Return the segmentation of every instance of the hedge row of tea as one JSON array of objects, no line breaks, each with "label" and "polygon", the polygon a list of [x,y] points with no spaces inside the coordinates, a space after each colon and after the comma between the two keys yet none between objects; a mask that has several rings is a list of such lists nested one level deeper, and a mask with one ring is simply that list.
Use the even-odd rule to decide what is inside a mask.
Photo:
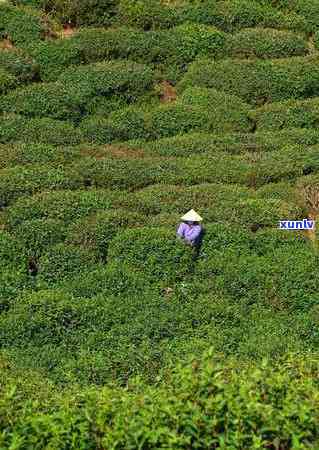
[{"label": "hedge row of tea", "polygon": [[[319,10],[316,0],[214,0],[165,2],[160,0],[14,0],[0,3],[0,391],[0,449],[107,449],[164,448],[302,449],[319,447],[317,403],[319,276],[318,231],[278,230],[279,221],[319,217],[319,141],[318,120],[319,90]],[[198,253],[177,239],[175,230],[181,215],[193,207],[204,217],[205,233]],[[209,347],[213,352],[202,358]]]},{"label": "hedge row of tea", "polygon": [[276,364],[267,362],[240,367],[232,362],[225,362],[220,356],[207,353],[203,359],[194,358],[191,364],[172,368],[161,376],[156,387],[149,387],[138,380],[132,381],[127,389],[104,388],[97,391],[90,389],[78,393],[74,391],[61,394],[54,393],[51,386],[45,384],[33,372],[23,372],[23,383],[18,372],[15,379],[4,359],[2,381],[7,374],[2,390],[1,419],[7,423],[6,432],[1,435],[0,442],[3,449],[47,448],[72,449],[94,449],[99,448],[118,449],[122,448],[157,449],[213,448],[252,449],[270,448],[295,449],[317,448],[319,442],[318,425],[318,358],[309,354],[306,363],[300,356],[283,359]]}]

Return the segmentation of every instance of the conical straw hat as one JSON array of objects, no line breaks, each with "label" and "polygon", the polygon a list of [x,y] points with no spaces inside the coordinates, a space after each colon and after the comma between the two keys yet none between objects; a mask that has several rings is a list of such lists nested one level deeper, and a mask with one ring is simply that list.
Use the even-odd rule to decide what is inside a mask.
[{"label": "conical straw hat", "polygon": [[198,222],[203,220],[201,216],[198,214],[193,210],[193,209],[189,211],[183,216],[180,218],[184,221],[191,221]]}]

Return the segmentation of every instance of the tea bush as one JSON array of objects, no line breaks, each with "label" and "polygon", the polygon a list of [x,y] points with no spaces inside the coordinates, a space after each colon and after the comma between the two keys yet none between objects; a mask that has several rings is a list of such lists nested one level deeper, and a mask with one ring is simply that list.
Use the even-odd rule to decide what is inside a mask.
[{"label": "tea bush", "polygon": [[23,166],[35,164],[41,165],[48,164],[52,166],[63,164],[74,159],[78,156],[78,147],[70,147],[66,148],[62,147],[56,147],[52,145],[35,143],[31,144],[19,143],[11,144],[0,144],[0,168],[7,168],[19,165],[23,165]]},{"label": "tea bush", "polygon": [[197,85],[203,87],[214,88],[240,97],[245,101],[249,103],[256,104],[286,100],[292,98],[299,99],[297,98],[315,97],[318,93],[318,82],[319,72],[317,69],[316,57],[294,57],[289,59],[265,60],[234,60],[228,59],[221,61],[199,60],[191,64],[189,69],[179,84],[179,89],[182,90],[193,85]]},{"label": "tea bush", "polygon": [[8,50],[0,50],[0,65],[3,69],[7,71],[16,78],[19,83],[24,83],[32,81],[36,79],[38,75],[38,67],[36,63],[30,56],[23,52],[17,49],[12,49]]},{"label": "tea bush", "polygon": [[163,29],[170,28],[178,22],[178,11],[168,5],[163,4],[158,0],[142,0],[140,1],[120,0],[119,5],[119,20],[120,22],[130,26],[140,28],[144,30],[157,29]]},{"label": "tea bush", "polygon": [[75,72],[73,68],[66,69],[60,76],[58,80],[59,82],[71,87],[72,86],[76,87],[83,96],[86,92],[92,96],[100,95],[109,96],[115,93],[119,93],[124,94],[131,101],[135,100],[148,89],[152,87],[153,79],[153,73],[151,68],[145,65],[129,61],[110,61],[86,65],[79,67]]},{"label": "tea bush", "polygon": [[151,228],[141,228],[123,231],[114,238],[109,245],[109,249],[108,256],[111,261],[126,263],[139,270],[148,276],[155,282],[168,282],[183,278],[189,270],[191,265],[191,249],[179,242],[170,230],[157,228],[155,233]]},{"label": "tea bush", "polygon": [[183,8],[181,8],[181,20],[214,25],[214,26],[227,32],[234,32],[246,28],[256,27],[286,29],[304,32],[311,32],[311,27],[303,15],[299,15],[294,11],[286,12],[282,12],[273,7],[262,2],[247,0],[228,0],[224,1],[208,0],[201,2],[191,2]]},{"label": "tea bush", "polygon": [[63,0],[13,0],[13,3],[17,5],[25,5],[40,8],[59,22],[64,23],[71,23],[76,26],[89,25],[107,26],[114,20],[117,10],[117,0],[105,0],[101,1],[91,0],[86,0],[82,1],[76,0],[69,1]]},{"label": "tea bush", "polygon": [[14,229],[18,225],[27,220],[48,218],[49,219],[62,220],[65,224],[69,224],[76,220],[101,210],[106,210],[117,206],[116,200],[119,196],[106,190],[98,190],[82,191],[77,191],[43,192],[30,197],[17,200],[13,205],[6,209],[6,214],[5,223],[10,229]]},{"label": "tea bush", "polygon": [[0,38],[8,38],[15,44],[20,47],[24,47],[33,41],[38,41],[42,39],[47,29],[45,23],[42,19],[41,14],[36,9],[26,8],[18,8],[13,6],[8,3],[2,3],[0,6]]},{"label": "tea bush", "polygon": [[6,115],[1,117],[0,130],[0,143],[20,142],[29,143],[42,143],[56,145],[74,145],[80,143],[82,138],[80,131],[73,127],[70,123],[47,118],[34,118],[28,119],[24,117],[16,115]]},{"label": "tea bush", "polygon": [[97,253],[102,259],[106,259],[107,252],[109,243],[116,234],[120,232],[123,228],[134,227],[142,224],[146,218],[136,213],[124,210],[111,210],[109,211],[102,211],[73,223],[69,228],[66,238],[66,242],[71,244],[80,246],[87,249],[91,249]]},{"label": "tea bush", "polygon": [[77,87],[73,88],[64,83],[47,83],[35,84],[25,87],[17,89],[7,95],[0,98],[0,108],[3,112],[19,114],[29,117],[50,117],[54,119],[78,121],[82,116],[84,105],[88,98],[87,92],[79,92]]},{"label": "tea bush", "polygon": [[236,58],[258,57],[259,58],[282,58],[292,56],[300,56],[308,54],[308,46],[307,42],[303,37],[290,32],[272,29],[257,29],[251,28],[253,29],[245,29],[228,37],[227,42],[227,49],[229,56]]},{"label": "tea bush", "polygon": [[281,130],[285,128],[316,128],[318,124],[318,114],[319,98],[314,98],[300,101],[302,100],[296,101],[292,100],[284,102],[270,104],[257,109],[251,113],[251,117],[255,122],[258,130]]},{"label": "tea bush", "polygon": [[23,266],[25,259],[23,255],[23,245],[15,240],[14,237],[5,231],[0,231],[0,264],[1,270],[12,267],[19,267]]},{"label": "tea bush", "polygon": [[39,42],[28,47],[28,52],[37,64],[39,69],[39,74],[42,81],[55,81],[68,66],[80,65],[82,62],[82,57],[80,49],[75,45],[71,39],[61,40]]},{"label": "tea bush", "polygon": [[70,177],[70,174],[64,168],[52,168],[45,166],[34,166],[30,167],[15,167],[1,170],[0,191],[0,206],[2,207],[7,205],[21,196],[31,195],[42,190],[53,189],[75,189],[80,186],[80,180],[76,177]]},{"label": "tea bush", "polygon": [[39,219],[35,219],[27,220],[14,228],[13,233],[18,242],[22,245],[28,255],[34,258],[37,258],[48,250],[48,248],[65,240],[66,232],[66,227],[62,220],[41,218]]},{"label": "tea bush", "polygon": [[[143,449],[154,447],[161,449],[174,447],[185,448],[191,443],[201,448],[224,445],[235,449],[277,445],[283,448],[315,446],[318,441],[317,382],[315,374],[318,366],[316,355],[309,355],[306,362],[301,354],[281,357],[275,364],[267,360],[249,365],[240,365],[232,360],[226,361],[218,355],[206,352],[203,357],[193,357],[192,361],[172,367],[166,375],[160,375],[159,386],[148,386],[139,380],[134,383],[135,392],[109,387],[98,389],[85,390],[80,394],[70,393],[61,395],[53,394],[33,376],[21,392],[30,400],[28,409],[23,408],[24,397],[11,390],[14,382],[11,377],[4,386],[4,409],[10,418],[7,435],[1,439],[4,450],[9,448],[14,439],[20,438],[27,445],[32,446],[35,438],[41,447],[48,444],[60,449],[94,448],[98,439],[104,447],[111,448],[117,445],[126,448],[139,446]],[[301,407],[304,413],[301,418],[294,413]],[[35,401],[35,393],[48,400]]]},{"label": "tea bush", "polygon": [[7,71],[1,68],[0,69],[0,95],[5,93],[9,90],[14,88],[17,84],[17,80],[16,77],[11,74]]},{"label": "tea bush", "polygon": [[73,276],[84,271],[89,267],[93,267],[95,262],[97,261],[97,256],[91,251],[62,243],[60,243],[49,248],[46,253],[41,256],[38,263],[39,271],[38,276],[40,283],[43,282],[48,284],[48,286],[62,280]]}]

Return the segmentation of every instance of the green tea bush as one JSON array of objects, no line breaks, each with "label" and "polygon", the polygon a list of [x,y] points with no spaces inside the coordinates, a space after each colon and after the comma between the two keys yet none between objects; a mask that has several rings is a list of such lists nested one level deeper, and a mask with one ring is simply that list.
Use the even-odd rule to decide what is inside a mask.
[{"label": "green tea bush", "polygon": [[117,12],[117,0],[104,0],[100,1],[94,0],[85,0],[81,1],[77,0],[73,0],[69,1],[65,0],[13,0],[13,4],[32,6],[43,10],[59,22],[66,23],[71,23],[76,26],[90,25],[107,26],[112,23]]},{"label": "green tea bush", "polygon": [[179,242],[171,231],[166,229],[154,229],[145,227],[134,230],[127,230],[120,233],[112,240],[109,246],[108,258],[112,261],[125,263],[141,271],[155,282],[168,282],[183,278],[189,270],[191,265],[191,249]]},{"label": "green tea bush", "polygon": [[66,232],[66,227],[62,220],[58,220],[51,218],[48,219],[44,218],[34,219],[24,221],[13,230],[13,233],[16,239],[23,247],[28,255],[32,257],[37,258],[41,255],[46,252],[48,248],[65,240]]},{"label": "green tea bush", "polygon": [[19,83],[24,83],[32,81],[36,79],[38,75],[38,67],[35,61],[28,55],[20,50],[16,49],[12,49],[8,50],[0,50],[0,66],[7,71],[12,74],[16,78]]},{"label": "green tea bush", "polygon": [[106,259],[107,252],[109,243],[113,238],[119,232],[124,228],[135,227],[142,224],[146,218],[137,213],[131,211],[121,210],[112,210],[108,211],[102,211],[92,216],[86,217],[72,224],[69,228],[66,238],[66,242],[75,245],[80,246],[87,249],[91,249],[97,253],[102,259]]},{"label": "green tea bush", "polygon": [[67,225],[83,217],[93,214],[99,210],[106,210],[117,206],[115,198],[119,196],[105,190],[92,190],[88,191],[74,191],[44,192],[25,198],[18,200],[5,211],[6,215],[5,222],[10,229],[14,229],[18,225],[27,220],[40,219],[48,219],[61,220]]},{"label": "green tea bush", "polygon": [[47,83],[35,84],[20,88],[0,98],[0,108],[3,112],[19,114],[29,117],[50,117],[54,119],[78,121],[82,117],[84,106],[88,98],[87,92],[79,92],[77,88],[61,83]]},{"label": "green tea bush", "polygon": [[226,133],[222,135],[205,133],[204,132],[190,133],[184,135],[158,139],[158,140],[146,142],[137,140],[129,142],[126,145],[133,150],[143,149],[149,155],[188,157],[194,155],[208,155],[217,156],[222,153],[226,152],[230,154],[253,153],[263,153],[277,150],[289,144],[308,145],[314,145],[319,143],[319,132],[315,129],[284,129],[274,134],[271,131],[251,133]]},{"label": "green tea bush", "polygon": [[81,180],[77,179],[77,176],[71,177],[69,172],[62,168],[52,168],[45,166],[34,166],[29,167],[18,166],[11,168],[1,170],[0,191],[0,206],[2,207],[7,205],[21,196],[31,195],[42,190],[55,189],[75,189],[80,186]]},{"label": "green tea bush", "polygon": [[18,8],[13,6],[6,2],[0,5],[0,38],[8,38],[15,44],[20,47],[24,47],[34,41],[38,41],[42,39],[47,29],[43,19],[42,18],[40,13],[36,9],[26,8]]},{"label": "green tea bush", "polygon": [[13,144],[0,144],[0,168],[10,168],[19,165],[23,165],[23,166],[36,164],[41,165],[47,164],[54,165],[63,164],[76,158],[78,154],[78,150],[77,147],[70,147],[66,148],[62,147],[56,147],[52,145],[32,143],[34,144],[17,143]]},{"label": "green tea bush", "polygon": [[[11,378],[4,386],[3,407],[10,419],[7,433],[3,440],[3,448],[7,450],[18,436],[27,445],[32,446],[35,440],[42,446],[49,445],[63,449],[94,448],[98,439],[106,449],[116,445],[125,448],[139,447],[144,450],[148,448],[186,448],[191,441],[193,447],[204,448],[223,446],[235,449],[276,446],[287,448],[316,446],[318,439],[317,423],[318,419],[316,374],[318,363],[316,354],[308,354],[306,361],[303,354],[282,357],[275,363],[268,360],[240,366],[232,360],[227,360],[207,351],[203,357],[194,357],[185,364],[175,363],[165,376],[160,374],[158,386],[150,386],[140,381],[134,382],[135,393],[111,386],[100,389],[83,390],[80,395],[71,393],[60,395],[49,393],[38,383],[31,389],[31,381],[23,390],[13,391]],[[29,388],[31,392],[25,394],[29,400],[29,408],[23,408],[25,398],[20,396]],[[59,323],[63,314],[61,305],[55,323]],[[45,400],[38,401],[34,398],[39,392]],[[296,414],[302,408],[303,416]]]},{"label": "green tea bush", "polygon": [[83,96],[86,92],[92,97],[98,95],[109,96],[115,93],[125,94],[126,98],[131,101],[135,100],[148,89],[152,86],[153,78],[153,73],[151,68],[145,65],[129,61],[109,61],[99,63],[81,66],[76,71],[72,68],[66,69],[57,80],[61,83],[71,87],[74,86]]},{"label": "green tea bush", "polygon": [[279,8],[285,12],[285,13],[290,12],[295,12],[304,17],[307,23],[308,29],[310,31],[314,31],[318,29],[319,12],[317,2],[313,0],[279,0],[275,2],[275,6]]},{"label": "green tea bush", "polygon": [[92,298],[98,295],[116,296],[121,300],[126,297],[144,296],[150,288],[149,280],[141,272],[133,270],[132,266],[127,266],[120,263],[109,263],[105,266],[100,264],[95,270],[90,270],[67,280],[62,286],[65,291],[71,293],[74,297],[85,298]]},{"label": "green tea bush", "polygon": [[34,118],[28,119],[24,117],[16,115],[5,115],[1,117],[0,130],[0,143],[4,143],[17,142],[21,141],[27,143],[39,143],[57,145],[74,145],[81,142],[82,138],[80,131],[72,126],[70,123],[47,118]]},{"label": "green tea bush", "polygon": [[13,89],[17,84],[17,80],[15,76],[11,74],[6,70],[0,68],[0,95],[5,93],[11,89]]},{"label": "green tea bush", "polygon": [[23,253],[23,245],[19,242],[15,240],[14,236],[5,231],[0,231],[0,264],[1,270],[12,267],[20,267],[24,264],[25,260]]},{"label": "green tea bush", "polygon": [[62,40],[57,40],[40,42],[29,46],[28,48],[28,52],[37,64],[39,69],[39,74],[42,81],[55,81],[68,66],[76,66],[82,64],[82,59],[80,49],[75,45],[71,39],[66,39]]},{"label": "green tea bush", "polygon": [[252,249],[258,256],[264,256],[270,254],[270,255],[282,248],[292,252],[299,248],[302,249],[306,249],[308,242],[306,237],[299,232],[281,230],[279,229],[270,228],[268,229],[262,229],[257,231],[253,236]]},{"label": "green tea bush", "polygon": [[277,30],[269,28],[270,29],[255,29],[245,29],[228,37],[227,44],[227,51],[230,56],[236,58],[258,57],[259,58],[282,58],[292,56],[300,56],[308,54],[308,46],[307,42],[303,37],[291,32]]},{"label": "green tea bush", "polygon": [[191,106],[199,106],[207,108],[212,117],[210,121],[210,127],[211,131],[218,131],[222,129],[224,132],[233,131],[248,131],[251,129],[252,125],[248,117],[249,107],[238,97],[234,95],[230,95],[213,89],[195,87],[193,88],[188,88],[183,92],[180,100],[184,105]]},{"label": "green tea bush", "polygon": [[39,268],[39,272],[38,276],[40,283],[43,282],[48,284],[48,286],[64,279],[69,278],[84,271],[89,267],[93,267],[98,257],[91,251],[62,243],[60,243],[49,248],[46,253],[40,257],[38,266]]},{"label": "green tea bush", "polygon": [[193,2],[181,8],[180,20],[214,25],[220,29],[227,32],[233,32],[245,28],[249,28],[257,26],[268,28],[289,29],[304,32],[310,32],[311,30],[305,18],[293,11],[287,12],[282,12],[272,7],[272,5],[261,4],[257,1],[245,0],[228,0],[224,1],[208,0],[200,2]]},{"label": "green tea bush", "polygon": [[257,130],[281,130],[285,128],[317,128],[318,124],[318,116],[319,98],[314,98],[312,99],[302,100],[296,101],[292,100],[284,102],[270,104],[257,109],[250,114],[256,124]]},{"label": "green tea bush", "polygon": [[248,103],[257,104],[286,100],[293,98],[298,98],[315,97],[318,93],[318,83],[319,73],[317,66],[316,57],[294,57],[289,59],[265,60],[236,60],[228,59],[221,61],[199,60],[193,63],[179,84],[179,91],[194,85],[203,87],[214,88],[240,97]]},{"label": "green tea bush", "polygon": [[12,303],[25,291],[32,289],[33,285],[27,273],[26,262],[24,267],[13,267],[9,265],[8,267],[1,268],[0,275],[0,281],[1,285],[0,294],[0,316],[5,311],[9,310]]},{"label": "green tea bush", "polygon": [[120,0],[119,5],[119,21],[124,24],[127,25],[145,30],[156,29],[163,29],[170,28],[178,22],[178,11],[168,5],[163,4],[160,0]]},{"label": "green tea bush", "polygon": [[101,116],[89,116],[82,121],[80,127],[82,134],[88,142],[101,144],[106,143],[110,143],[114,141],[124,141],[132,139],[144,138],[148,136],[148,132],[145,121],[144,113],[132,107],[130,107],[109,113],[108,119]]},{"label": "green tea bush", "polygon": [[296,145],[292,146],[289,145],[281,149],[267,154],[261,158],[255,166],[256,174],[256,184],[265,184],[278,181],[282,179],[295,179],[300,176],[305,175],[319,171],[319,163],[318,150],[317,146],[311,147],[305,147]]}]

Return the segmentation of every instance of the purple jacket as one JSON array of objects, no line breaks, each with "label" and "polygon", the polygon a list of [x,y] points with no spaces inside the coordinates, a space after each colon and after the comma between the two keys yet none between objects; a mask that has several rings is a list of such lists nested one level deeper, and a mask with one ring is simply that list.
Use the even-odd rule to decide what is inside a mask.
[{"label": "purple jacket", "polygon": [[177,231],[177,235],[189,242],[191,243],[195,243],[196,241],[200,236],[202,231],[202,227],[199,224],[191,226],[184,222],[182,222],[179,226]]}]

